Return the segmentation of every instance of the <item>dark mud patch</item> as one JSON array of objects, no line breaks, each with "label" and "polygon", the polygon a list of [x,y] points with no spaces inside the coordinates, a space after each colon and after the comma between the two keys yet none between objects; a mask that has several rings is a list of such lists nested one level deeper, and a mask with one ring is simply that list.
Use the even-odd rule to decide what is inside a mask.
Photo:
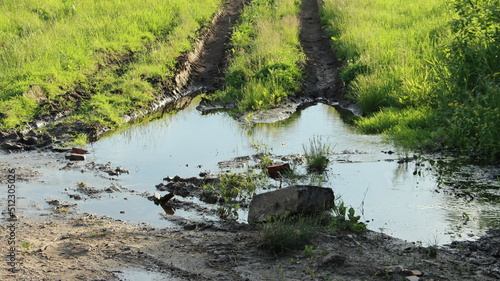
[{"label": "dark mud patch", "polygon": [[[76,171],[83,173],[94,173],[104,178],[109,179],[115,179],[113,178],[109,178],[114,176],[117,177],[123,174],[130,174],[129,170],[128,170],[121,166],[113,167],[113,165],[110,161],[105,164],[102,164],[94,162],[83,162],[77,161],[79,162],[69,162],[64,165],[60,170]],[[109,177],[104,176],[106,173]]]},{"label": "dark mud patch", "polygon": [[[108,187],[104,188],[98,188],[90,186],[83,182],[77,184],[76,188],[72,189],[68,189],[67,193],[69,197],[76,200],[93,199],[98,199],[103,197],[103,195],[108,195],[112,193],[121,192],[134,192],[134,191],[126,188],[117,184],[113,184]],[[73,193],[69,193],[72,191],[77,192],[77,194]]]}]

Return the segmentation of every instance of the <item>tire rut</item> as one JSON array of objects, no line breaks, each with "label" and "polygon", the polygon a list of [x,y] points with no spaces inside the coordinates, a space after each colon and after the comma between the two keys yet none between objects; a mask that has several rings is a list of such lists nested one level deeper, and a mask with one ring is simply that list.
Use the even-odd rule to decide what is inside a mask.
[{"label": "tire rut", "polygon": [[300,40],[303,50],[307,58],[305,70],[306,74],[303,92],[304,96],[336,106],[339,110],[345,110],[356,115],[360,115],[357,105],[345,98],[346,90],[339,74],[339,70],[342,65],[331,46],[331,42],[322,26],[319,11],[319,5],[317,0],[303,0],[301,6],[301,11],[299,15],[301,21]]}]

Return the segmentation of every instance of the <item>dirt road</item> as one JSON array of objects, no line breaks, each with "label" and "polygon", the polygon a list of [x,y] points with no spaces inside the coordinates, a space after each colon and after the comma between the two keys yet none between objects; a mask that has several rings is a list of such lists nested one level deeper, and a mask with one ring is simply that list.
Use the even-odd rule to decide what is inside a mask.
[{"label": "dirt road", "polygon": [[[492,230],[488,235],[476,242],[462,242],[436,249],[402,241],[383,234],[368,231],[362,234],[319,232],[307,251],[299,249],[278,257],[258,245],[262,235],[259,228],[243,224],[209,221],[201,223],[180,220],[175,228],[152,227],[144,224],[138,225],[95,215],[57,212],[48,214],[20,216],[14,221],[3,220],[0,229],[2,239],[0,279],[5,280],[351,280],[498,280],[500,276],[500,231]],[[301,41],[308,57],[305,96],[324,99],[330,102],[344,102],[342,85],[338,77],[338,63],[319,24],[318,6],[315,0],[304,0],[302,18]],[[214,37],[207,41],[206,50],[202,60],[193,67],[195,73],[192,77],[194,85],[217,85],[225,61],[224,52],[230,27],[217,20],[209,33]],[[227,15],[233,22],[244,1],[239,0],[231,2],[220,16]]]}]

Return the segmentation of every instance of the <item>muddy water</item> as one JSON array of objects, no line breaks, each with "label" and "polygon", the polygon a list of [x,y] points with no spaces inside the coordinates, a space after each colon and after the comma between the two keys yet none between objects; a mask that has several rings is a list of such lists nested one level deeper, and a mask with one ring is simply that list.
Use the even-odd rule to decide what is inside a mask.
[{"label": "muddy water", "polygon": [[[29,182],[18,182],[19,207],[25,210],[42,212],[50,206],[46,203],[50,198],[77,205],[69,210],[107,215],[119,219],[158,225],[173,226],[171,220],[186,218],[200,220],[215,218],[213,212],[202,208],[191,211],[176,210],[175,216],[163,216],[163,211],[144,197],[156,191],[155,186],[168,176],[192,177],[204,171],[219,172],[218,162],[241,156],[251,155],[265,150],[277,155],[303,153],[303,145],[308,145],[312,136],[319,136],[333,147],[332,163],[321,185],[331,187],[338,198],[356,209],[372,230],[379,231],[407,240],[443,244],[455,239],[469,239],[481,234],[488,227],[499,225],[499,211],[495,204],[484,200],[470,200],[439,191],[438,179],[428,163],[419,164],[415,161],[408,163],[397,163],[401,155],[385,153],[396,150],[382,141],[380,137],[359,134],[342,120],[338,112],[330,106],[319,104],[305,109],[288,120],[272,124],[246,125],[239,123],[224,113],[202,115],[194,109],[197,103],[196,99],[189,107],[176,113],[169,114],[149,123],[136,125],[126,130],[104,138],[88,147],[92,151],[85,162],[69,168],[61,154],[34,153],[10,155],[2,155],[3,165],[30,168],[43,174]],[[100,193],[98,198],[85,197],[81,200],[72,200],[68,195],[78,193],[75,189],[79,182],[102,190],[114,184],[122,187],[121,192]],[[113,167],[121,166],[131,172],[114,178],[105,174],[85,171],[83,164],[91,162],[101,163],[111,162]],[[319,181],[310,179],[305,184]],[[245,218],[246,214],[243,210],[240,217]],[[195,199],[182,199],[200,203]],[[421,172],[414,175],[416,169]]]}]

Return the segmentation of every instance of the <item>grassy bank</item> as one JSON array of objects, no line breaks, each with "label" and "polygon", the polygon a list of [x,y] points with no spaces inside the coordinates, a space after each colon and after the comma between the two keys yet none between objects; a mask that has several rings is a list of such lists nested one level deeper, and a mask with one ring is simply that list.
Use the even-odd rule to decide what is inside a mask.
[{"label": "grassy bank", "polygon": [[225,103],[238,102],[238,111],[242,112],[269,108],[275,106],[288,96],[296,93],[301,87],[302,71],[300,65],[304,63],[305,57],[300,48],[299,35],[299,23],[298,16],[300,1],[288,0],[255,0],[245,8],[233,33],[231,41],[232,45],[232,59],[225,76],[226,82],[224,89],[215,93],[211,98],[215,101]]},{"label": "grassy bank", "polygon": [[102,123],[113,128],[121,123],[120,115],[148,104],[174,75],[178,56],[191,49],[197,31],[209,22],[221,1],[217,0],[173,0],[169,1],[151,0],[138,1],[126,0],[93,1],[51,0],[43,1],[20,0],[18,1],[0,1],[0,111],[0,129],[19,127],[35,117],[65,108],[75,110],[72,119],[90,123]]},{"label": "grassy bank", "polygon": [[499,84],[500,74],[499,29],[500,17],[498,0],[478,0],[470,1],[456,0],[451,2],[434,0],[397,1],[393,0],[353,1],[325,0],[322,9],[322,20],[329,28],[334,47],[345,64],[341,75],[348,86],[351,97],[359,103],[366,117],[357,121],[360,128],[367,133],[387,133],[395,142],[411,148],[422,147],[429,149],[453,149],[465,154],[497,161],[500,155],[499,131],[500,125],[500,101]]}]

